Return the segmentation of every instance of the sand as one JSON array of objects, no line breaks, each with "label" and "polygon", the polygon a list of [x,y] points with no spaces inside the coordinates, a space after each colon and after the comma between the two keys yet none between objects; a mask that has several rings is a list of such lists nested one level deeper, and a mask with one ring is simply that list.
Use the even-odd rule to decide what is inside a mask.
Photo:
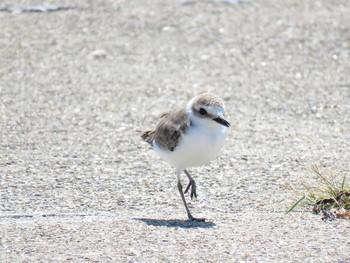
[{"label": "sand", "polygon": [[[318,182],[309,169],[314,163],[324,172],[350,176],[350,6],[349,1],[247,1],[240,0],[175,1],[47,1],[65,8],[43,12],[31,7],[38,1],[5,1],[0,3],[0,131],[0,262],[56,262],[60,261],[103,262],[350,262],[350,220],[323,222],[320,216],[301,209],[286,215],[285,211],[297,197],[286,185],[298,188],[302,181],[313,185]],[[160,113],[184,105],[190,98],[204,91],[219,94],[226,102],[227,118],[232,123],[227,143],[220,156],[208,165],[190,170],[197,183],[198,200],[188,202],[193,215],[207,218],[205,223],[189,223],[177,189],[175,171],[157,156],[138,136],[137,130],[154,127]],[[27,7],[24,13],[12,7]]]}]

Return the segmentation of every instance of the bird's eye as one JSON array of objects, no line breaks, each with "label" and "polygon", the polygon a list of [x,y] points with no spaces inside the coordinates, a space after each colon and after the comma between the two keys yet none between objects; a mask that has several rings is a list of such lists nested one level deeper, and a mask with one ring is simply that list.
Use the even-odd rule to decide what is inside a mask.
[{"label": "bird's eye", "polygon": [[207,112],[204,108],[200,108],[199,113],[202,115],[206,115],[207,113]]}]

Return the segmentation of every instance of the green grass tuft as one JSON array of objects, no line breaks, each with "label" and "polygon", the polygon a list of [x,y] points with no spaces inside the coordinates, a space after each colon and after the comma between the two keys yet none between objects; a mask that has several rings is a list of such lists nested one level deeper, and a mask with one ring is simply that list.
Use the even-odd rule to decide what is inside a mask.
[{"label": "green grass tuft", "polygon": [[311,207],[313,212],[318,214],[322,211],[325,220],[331,220],[336,217],[350,219],[350,185],[349,185],[345,175],[341,177],[334,175],[329,175],[325,176],[316,165],[312,165],[311,168],[312,172],[317,176],[317,183],[313,185],[302,183],[303,190],[299,191],[290,186],[289,187],[299,198],[288,209],[286,213],[293,211],[300,206],[307,207]]}]

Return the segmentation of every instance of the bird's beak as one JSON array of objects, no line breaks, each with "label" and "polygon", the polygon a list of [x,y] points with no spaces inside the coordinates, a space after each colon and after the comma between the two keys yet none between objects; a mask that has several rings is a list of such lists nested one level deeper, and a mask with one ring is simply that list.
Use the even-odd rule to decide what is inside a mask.
[{"label": "bird's beak", "polygon": [[220,124],[225,126],[228,127],[230,126],[230,123],[223,118],[223,116],[219,116],[219,117],[212,119],[215,121]]}]

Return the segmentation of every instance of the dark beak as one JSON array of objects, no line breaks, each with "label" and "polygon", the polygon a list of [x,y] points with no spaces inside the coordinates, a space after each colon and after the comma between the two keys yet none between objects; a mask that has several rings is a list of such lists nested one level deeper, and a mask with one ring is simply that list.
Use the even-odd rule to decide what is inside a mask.
[{"label": "dark beak", "polygon": [[212,119],[215,121],[220,124],[225,126],[228,127],[230,126],[230,123],[223,118],[224,117],[219,116],[219,117]]}]

